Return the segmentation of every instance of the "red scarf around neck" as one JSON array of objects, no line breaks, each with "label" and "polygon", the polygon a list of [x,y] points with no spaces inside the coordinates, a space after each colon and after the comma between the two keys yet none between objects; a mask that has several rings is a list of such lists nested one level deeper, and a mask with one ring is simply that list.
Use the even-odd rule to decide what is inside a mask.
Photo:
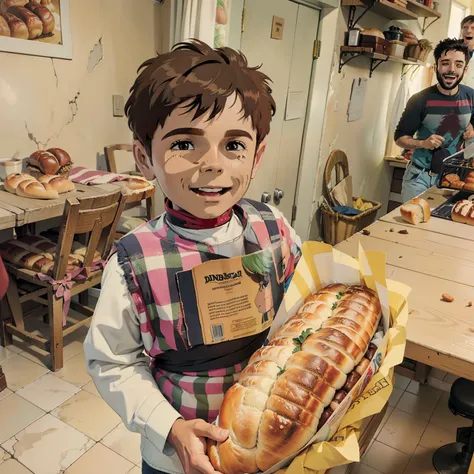
[{"label": "red scarf around neck", "polygon": [[230,209],[217,218],[207,219],[197,217],[182,209],[174,209],[173,204],[167,197],[165,200],[165,207],[168,218],[171,224],[184,228],[199,229],[212,229],[223,225],[229,222],[234,210]]}]

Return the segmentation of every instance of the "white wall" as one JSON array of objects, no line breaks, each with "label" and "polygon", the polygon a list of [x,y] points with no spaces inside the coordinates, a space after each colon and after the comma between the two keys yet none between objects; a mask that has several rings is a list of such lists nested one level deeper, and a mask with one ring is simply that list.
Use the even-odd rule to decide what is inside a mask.
[{"label": "white wall", "polygon": [[136,76],[136,70],[141,63],[155,54],[155,33],[152,0],[114,0],[112,8],[110,0],[71,0],[71,22],[73,45],[73,61],[4,53],[0,54],[0,157],[26,157],[34,151],[48,147],[61,147],[69,152],[75,164],[95,168],[103,163],[97,158],[103,154],[104,145],[132,141],[125,117],[115,118],[112,113],[112,94],[120,94],[127,100],[129,89]]},{"label": "white wall", "polygon": [[[369,62],[368,58],[356,58],[338,74],[339,53],[347,26],[348,6],[332,11],[323,11],[321,26],[322,54],[315,64],[312,83],[312,92],[302,156],[302,170],[297,197],[298,212],[295,227],[303,239],[317,240],[321,234],[319,223],[318,202],[322,194],[322,178],[327,159],[331,151],[341,149],[347,154],[353,182],[354,194],[383,203],[381,211],[385,212],[389,194],[389,186],[392,170],[384,161],[392,107],[401,79],[401,64],[388,62],[379,66],[368,83],[363,118],[355,122],[347,122],[347,112],[353,80],[360,77],[369,78]],[[447,35],[449,16],[449,3],[442,0],[441,5],[443,17],[423,36],[418,21],[396,22],[368,12],[360,23],[364,28],[377,28],[383,31],[391,25],[406,26],[420,39],[424,37],[436,43]],[[427,76],[428,70],[419,72]],[[422,77],[418,83],[423,83]]]}]

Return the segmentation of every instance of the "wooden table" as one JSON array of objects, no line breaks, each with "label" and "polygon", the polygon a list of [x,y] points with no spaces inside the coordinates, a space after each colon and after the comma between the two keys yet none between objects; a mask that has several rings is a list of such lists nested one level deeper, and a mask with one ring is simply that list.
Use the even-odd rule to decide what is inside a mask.
[{"label": "wooden table", "polygon": [[[474,227],[437,218],[431,218],[428,223],[415,226],[407,223],[401,219],[399,209],[395,209],[365,230],[370,231],[370,235],[357,234],[335,247],[352,256],[357,257],[359,241],[365,250],[374,250],[385,252],[387,257],[387,278],[399,281],[410,286],[412,290],[408,300],[410,315],[407,328],[407,338],[406,357],[426,365],[440,369],[459,376],[474,380],[474,306],[470,307],[469,302],[474,303]],[[446,200],[442,190],[433,188],[423,195],[433,209]],[[447,293],[455,298],[451,304],[441,300],[442,293]],[[400,231],[408,231],[401,235]]]},{"label": "wooden table", "polygon": [[68,193],[60,194],[59,199],[49,200],[33,199],[18,196],[5,191],[2,183],[0,186],[0,230],[3,230],[49,219],[61,216],[64,210],[66,199],[74,197],[97,197],[112,193],[117,190],[117,185],[111,184],[106,184],[99,186],[88,186],[76,184],[76,190]]}]

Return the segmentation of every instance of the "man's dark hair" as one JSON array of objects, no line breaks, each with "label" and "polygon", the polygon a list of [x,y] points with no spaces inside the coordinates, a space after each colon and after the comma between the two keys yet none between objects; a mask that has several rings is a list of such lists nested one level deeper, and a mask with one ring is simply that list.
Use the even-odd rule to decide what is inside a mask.
[{"label": "man's dark hair", "polygon": [[474,15],[469,15],[462,20],[461,24],[461,28],[463,28],[465,24],[472,23],[474,22]]},{"label": "man's dark hair", "polygon": [[194,120],[210,111],[209,120],[217,116],[224,108],[228,98],[236,93],[236,100],[240,99],[242,105],[241,110],[243,118],[250,117],[257,136],[257,144],[261,143],[270,130],[271,119],[277,109],[269,85],[270,79],[255,67],[249,67],[245,55],[227,47],[214,49],[199,40],[192,40],[188,42],[178,44],[169,52],[148,60],[142,64],[138,70],[139,75],[130,90],[131,94],[125,106],[125,112],[128,118],[128,124],[134,135],[143,145],[151,159],[151,143],[156,129],[163,126],[166,120],[176,108],[185,104],[188,112],[194,111]]},{"label": "man's dark hair", "polygon": [[470,56],[468,47],[463,40],[459,39],[453,39],[447,38],[449,39],[442,40],[436,47],[434,51],[434,55],[437,66],[438,61],[444,53],[451,51],[459,51],[465,54],[466,66],[469,62]]}]

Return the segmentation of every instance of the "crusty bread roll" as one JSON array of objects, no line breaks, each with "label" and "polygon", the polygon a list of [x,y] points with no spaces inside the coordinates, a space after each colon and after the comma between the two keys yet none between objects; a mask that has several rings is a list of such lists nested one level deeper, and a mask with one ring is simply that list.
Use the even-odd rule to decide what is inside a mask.
[{"label": "crusty bread roll", "polygon": [[51,148],[46,151],[48,152],[55,156],[58,162],[60,167],[64,167],[70,164],[71,164],[71,158],[69,154],[64,150],[59,148]]},{"label": "crusty bread roll", "polygon": [[6,21],[9,27],[10,31],[10,36],[14,38],[27,40],[29,36],[28,28],[24,22],[20,19],[14,15],[7,13],[2,15]]},{"label": "crusty bread roll", "polygon": [[362,33],[363,35],[367,35],[379,37],[385,39],[385,37],[382,31],[379,30],[374,28],[367,28],[369,29],[364,29]]},{"label": "crusty bread roll", "polygon": [[425,199],[419,198],[415,198],[400,207],[400,212],[403,219],[408,222],[412,224],[417,224],[427,222],[430,220],[431,210],[429,205]]},{"label": "crusty bread roll", "polygon": [[58,192],[48,183],[44,184],[36,180],[32,181],[25,180],[20,182],[16,190],[16,194],[23,197],[33,198],[40,199],[57,199],[59,196]]},{"label": "crusty bread roll", "polygon": [[347,287],[339,284],[332,284],[311,296],[294,316],[289,319],[273,336],[268,344],[255,352],[242,372],[237,383],[229,389],[224,398],[219,414],[218,425],[230,431],[229,439],[222,443],[208,442],[208,455],[215,469],[223,474],[240,474],[264,471],[300,449],[313,437],[348,393],[345,389],[350,373],[352,388],[370,361],[359,366],[365,355],[379,322],[381,307],[376,293],[366,287],[360,286]]},{"label": "crusty bread roll", "polygon": [[33,171],[38,171],[44,174],[49,175],[53,175],[57,173],[60,167],[59,163],[56,157],[52,154],[46,151],[36,151],[28,158],[27,163],[27,167]]},{"label": "crusty bread roll", "polygon": [[5,190],[13,194],[16,194],[16,190],[19,184],[24,181],[36,181],[36,179],[29,174],[21,173],[14,173],[16,174],[11,174],[6,177],[4,184]]},{"label": "crusty bread roll", "polygon": [[5,36],[10,37],[11,35],[10,28],[5,18],[3,18],[0,14],[0,36]]},{"label": "crusty bread roll", "polygon": [[456,174],[452,173],[447,175],[446,175],[444,179],[450,183],[452,183],[456,181],[460,181],[460,177]]},{"label": "crusty bread roll", "polygon": [[[38,235],[29,235],[14,239],[0,244],[0,255],[5,261],[22,268],[51,275],[54,267],[54,261],[57,244],[48,239]],[[67,272],[70,272],[78,268],[80,262],[73,250],[71,255],[68,258]],[[73,247],[77,244],[73,241]]]},{"label": "crusty bread roll", "polygon": [[149,182],[143,178],[130,178],[119,182],[120,185],[124,190],[127,194],[132,194],[142,192],[147,189],[154,186]]},{"label": "crusty bread roll", "polygon": [[51,148],[45,151],[40,150],[33,153],[27,160],[27,167],[32,173],[42,175],[61,175],[66,178],[73,164],[70,155],[64,150],[57,148]]},{"label": "crusty bread roll", "polygon": [[2,0],[4,1],[0,1],[0,13],[6,13],[9,8],[13,6],[22,6],[26,5],[27,2],[28,4],[28,0]]},{"label": "crusty bread roll", "polygon": [[38,17],[41,21],[43,25],[43,29],[42,34],[49,34],[53,32],[55,27],[55,19],[52,13],[47,7],[43,6],[36,2],[31,1],[24,6],[27,8]]},{"label": "crusty bread roll", "polygon": [[463,189],[465,186],[465,182],[460,180],[452,182],[448,185],[452,188],[459,189]]},{"label": "crusty bread roll", "polygon": [[69,192],[75,190],[75,184],[70,180],[57,175],[44,175],[39,178],[39,182],[44,184],[49,183],[53,189],[57,191],[59,194]]},{"label": "crusty bread roll", "polygon": [[467,200],[459,200],[453,207],[451,213],[451,217],[454,222],[465,223],[465,224],[474,225],[474,202]]},{"label": "crusty bread roll", "polygon": [[35,39],[39,37],[43,32],[43,24],[41,20],[33,13],[29,10],[23,6],[13,6],[8,8],[7,12],[14,15],[23,21],[26,25],[28,29],[29,33],[29,39]]},{"label": "crusty bread roll", "polygon": [[468,181],[470,182],[466,182],[462,189],[468,191],[474,192],[474,181]]}]

